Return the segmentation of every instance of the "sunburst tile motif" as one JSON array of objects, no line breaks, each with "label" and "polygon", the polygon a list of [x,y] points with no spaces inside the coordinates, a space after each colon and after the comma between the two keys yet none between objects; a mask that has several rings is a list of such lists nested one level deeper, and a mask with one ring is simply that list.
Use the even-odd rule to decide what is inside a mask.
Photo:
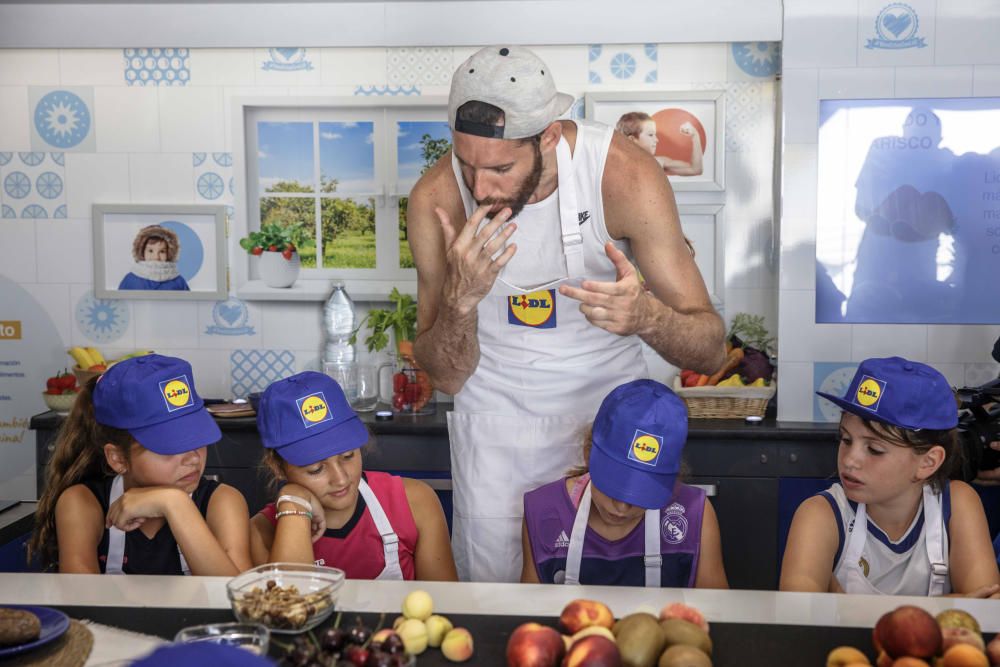
[{"label": "sunburst tile motif", "polygon": [[75,316],[78,329],[88,338],[98,343],[108,343],[118,340],[127,330],[130,318],[127,302],[123,300],[108,300],[95,298],[92,291],[87,291],[76,304]]},{"label": "sunburst tile motif", "polygon": [[94,137],[93,114],[93,87],[59,88],[29,87],[29,96],[32,112],[31,135],[31,145],[35,155],[54,148],[60,150],[94,152],[96,143]]},{"label": "sunburst tile motif", "polygon": [[774,77],[780,70],[781,58],[780,44],[776,42],[736,42],[731,45],[731,52],[733,60],[740,70],[753,77],[768,78]]}]

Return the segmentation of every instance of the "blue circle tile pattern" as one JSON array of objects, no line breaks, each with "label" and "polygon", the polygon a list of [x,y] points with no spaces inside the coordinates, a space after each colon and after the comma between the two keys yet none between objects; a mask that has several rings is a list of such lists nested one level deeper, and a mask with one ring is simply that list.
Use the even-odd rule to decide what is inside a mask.
[{"label": "blue circle tile pattern", "polygon": [[19,157],[24,164],[28,166],[36,166],[40,164],[44,161],[45,156],[45,152],[19,152]]},{"label": "blue circle tile pattern", "polygon": [[49,144],[59,148],[71,148],[82,142],[89,133],[91,125],[91,116],[90,111],[82,99],[74,93],[64,90],[56,90],[45,95],[38,103],[34,112],[34,125],[40,137]]},{"label": "blue circle tile pattern", "polygon": [[192,158],[193,166],[195,167],[199,166],[205,162],[207,154],[204,152],[196,152],[192,154]]},{"label": "blue circle tile pattern", "polygon": [[13,208],[5,204],[4,204],[0,210],[2,213],[2,218],[7,219],[12,219],[17,217],[16,212]]},{"label": "blue circle tile pattern", "polygon": [[228,185],[229,189],[231,195],[235,195],[234,186],[234,177],[230,177]]},{"label": "blue circle tile pattern", "polygon": [[125,302],[121,300],[105,300],[95,298],[92,292],[88,291],[76,305],[75,314],[78,328],[86,337],[97,342],[104,343],[112,342],[120,338],[128,327],[129,319],[129,312]]},{"label": "blue circle tile pattern", "polygon": [[39,205],[35,204],[32,204],[25,207],[22,211],[21,218],[30,219],[37,219],[48,218],[47,211]]},{"label": "blue circle tile pattern", "polygon": [[35,185],[39,194],[47,199],[53,199],[59,196],[63,190],[63,182],[59,175],[48,170],[37,177]]},{"label": "blue circle tile pattern", "polygon": [[225,187],[223,179],[217,174],[213,172],[208,172],[200,176],[197,183],[198,194],[205,199],[213,200],[218,198],[223,194]]},{"label": "blue circle tile pattern", "polygon": [[598,44],[599,45],[591,45],[589,48],[588,57],[590,62],[596,61],[600,56],[602,52],[602,46]]},{"label": "blue circle tile pattern", "polygon": [[64,166],[65,164],[65,154],[60,152],[56,153],[50,153],[52,159],[57,165]]},{"label": "blue circle tile pattern", "polygon": [[227,167],[232,165],[232,157],[231,153],[223,152],[219,153],[213,153],[213,158],[219,166]]},{"label": "blue circle tile pattern", "polygon": [[628,79],[636,72],[636,60],[629,54],[624,52],[620,52],[613,57],[610,63],[610,68],[612,75],[619,79]]},{"label": "blue circle tile pattern", "polygon": [[127,85],[186,85],[190,78],[190,67],[189,50],[185,48],[142,48],[138,49],[130,48],[123,51],[125,67],[125,77]]},{"label": "blue circle tile pattern", "polygon": [[63,219],[67,218],[67,209],[66,205],[59,205],[55,210],[52,217],[55,219]]},{"label": "blue circle tile pattern", "polygon": [[734,61],[740,69],[751,76],[762,77],[774,76],[779,71],[780,63],[780,48],[777,42],[738,42],[732,44],[732,53]]},{"label": "blue circle tile pattern", "polygon": [[29,177],[25,173],[18,171],[9,173],[4,180],[4,189],[7,195],[15,199],[22,199],[30,193],[31,189],[31,182]]},{"label": "blue circle tile pattern", "polygon": [[0,166],[4,166],[10,162],[13,156],[13,152],[0,152]]}]

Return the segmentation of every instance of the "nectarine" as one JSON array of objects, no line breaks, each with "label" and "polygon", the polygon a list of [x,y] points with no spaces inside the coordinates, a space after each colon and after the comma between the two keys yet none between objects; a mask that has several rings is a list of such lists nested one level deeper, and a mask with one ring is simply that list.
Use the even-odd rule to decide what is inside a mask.
[{"label": "nectarine", "polygon": [[622,667],[622,662],[618,647],[614,641],[599,635],[591,635],[574,642],[562,662],[562,667]]},{"label": "nectarine", "polygon": [[941,630],[933,616],[921,608],[910,605],[904,605],[891,612],[886,620],[880,619],[877,628],[877,642],[888,655],[893,658],[906,656],[920,658],[927,658],[940,653],[942,642]]},{"label": "nectarine", "polygon": [[597,625],[611,629],[614,624],[614,618],[610,609],[602,603],[594,600],[577,599],[572,601],[565,606],[560,616],[560,625],[571,635],[575,634],[584,628]]},{"label": "nectarine", "polygon": [[554,629],[535,623],[525,623],[516,628],[509,639],[506,648],[506,656],[508,667],[553,667],[558,664],[565,652],[565,646],[562,635]]}]

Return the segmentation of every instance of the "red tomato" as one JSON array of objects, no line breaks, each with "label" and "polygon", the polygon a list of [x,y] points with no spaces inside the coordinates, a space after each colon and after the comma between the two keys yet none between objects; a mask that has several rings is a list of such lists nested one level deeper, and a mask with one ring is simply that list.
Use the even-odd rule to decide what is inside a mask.
[{"label": "red tomato", "polygon": [[293,251],[289,249],[286,248],[286,249],[282,251],[282,256],[287,260],[291,260],[291,259],[293,255]]},{"label": "red tomato", "polygon": [[407,378],[405,374],[401,372],[398,372],[393,375],[393,390],[395,393],[399,393],[403,391],[406,387],[408,383]]},{"label": "red tomato", "polygon": [[393,407],[400,411],[404,409],[404,398],[402,394],[396,394],[393,398]]},{"label": "red tomato", "polygon": [[262,254],[263,252],[263,247],[259,246],[255,246],[251,251],[251,254],[258,256]]},{"label": "red tomato", "polygon": [[268,251],[273,252],[277,251],[277,246],[272,244],[268,247]]},{"label": "red tomato", "polygon": [[415,403],[420,397],[421,393],[421,389],[420,385],[416,383],[412,383],[407,385],[404,391],[404,396],[407,403]]}]

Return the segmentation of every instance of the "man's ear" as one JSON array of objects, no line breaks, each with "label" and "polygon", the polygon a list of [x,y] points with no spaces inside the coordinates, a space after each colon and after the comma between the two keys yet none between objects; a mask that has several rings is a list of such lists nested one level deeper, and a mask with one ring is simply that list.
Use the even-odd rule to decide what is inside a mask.
[{"label": "man's ear", "polygon": [[560,140],[562,133],[562,124],[558,121],[553,121],[542,133],[540,143],[540,149],[543,153],[549,150],[553,150]]},{"label": "man's ear", "polygon": [[128,468],[128,463],[124,454],[119,447],[111,443],[106,443],[103,447],[103,452],[106,460],[111,469],[118,474],[124,474]]},{"label": "man's ear", "polygon": [[919,455],[919,460],[917,474],[919,480],[927,480],[935,474],[944,462],[946,454],[945,449],[939,445],[935,445],[929,449],[926,453]]}]

